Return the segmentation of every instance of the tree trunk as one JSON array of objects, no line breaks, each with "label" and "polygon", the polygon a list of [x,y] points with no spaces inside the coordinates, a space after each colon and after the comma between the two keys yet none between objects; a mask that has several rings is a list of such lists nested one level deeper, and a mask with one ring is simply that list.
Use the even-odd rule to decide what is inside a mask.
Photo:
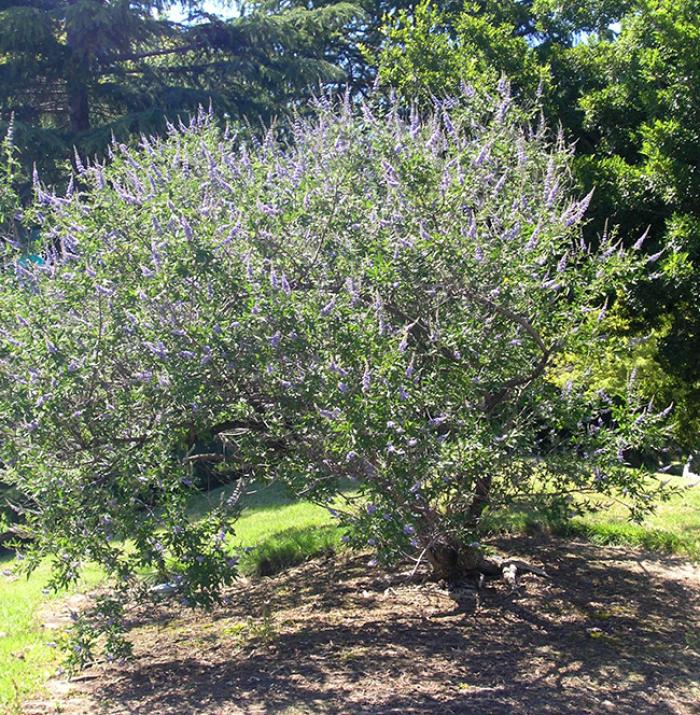
[{"label": "tree trunk", "polygon": [[66,78],[68,99],[68,111],[70,123],[70,128],[73,133],[79,133],[90,129],[89,101],[88,86],[90,67],[88,50],[85,46],[84,39],[79,30],[73,23],[70,13],[66,19],[66,42],[71,55],[67,65],[67,74]]},{"label": "tree trunk", "polygon": [[502,578],[513,590],[518,586],[517,576],[521,573],[531,573],[544,578],[550,578],[545,570],[518,559],[497,557],[486,557],[478,546],[460,546],[453,544],[436,544],[428,551],[428,558],[433,568],[433,575],[438,579],[443,579],[450,583],[457,583],[467,578]]},{"label": "tree trunk", "polygon": [[68,106],[70,122],[70,128],[73,133],[79,133],[90,129],[89,108],[89,100],[87,87],[83,78],[79,77],[69,78],[67,85],[68,93]]},{"label": "tree trunk", "polygon": [[482,575],[490,577],[501,576],[501,570],[498,563],[485,558],[479,546],[462,546],[454,543],[434,544],[428,551],[428,559],[431,564],[435,577],[450,582],[457,582],[469,577]]}]

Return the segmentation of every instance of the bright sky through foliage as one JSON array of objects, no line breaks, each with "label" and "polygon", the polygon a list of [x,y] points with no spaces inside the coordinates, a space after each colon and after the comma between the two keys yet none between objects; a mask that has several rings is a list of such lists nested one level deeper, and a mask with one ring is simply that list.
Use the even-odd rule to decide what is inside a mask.
[{"label": "bright sky through foliage", "polygon": [[[218,0],[206,0],[202,5],[201,11],[218,15],[223,18],[228,18],[237,15],[236,8],[229,2]],[[176,6],[167,11],[167,16],[174,21],[179,22],[184,22],[187,20],[189,13],[187,9],[184,9],[180,6]]]}]

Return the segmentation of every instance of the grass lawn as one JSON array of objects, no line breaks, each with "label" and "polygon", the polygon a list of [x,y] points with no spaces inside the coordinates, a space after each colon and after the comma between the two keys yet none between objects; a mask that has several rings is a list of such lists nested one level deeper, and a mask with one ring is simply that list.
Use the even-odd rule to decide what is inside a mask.
[{"label": "grass lawn", "polygon": [[634,524],[627,521],[624,509],[617,505],[609,506],[604,510],[575,519],[569,526],[572,532],[600,544],[621,544],[685,555],[700,561],[700,484],[691,485],[681,477],[668,477],[677,486],[686,487],[683,491],[666,502],[659,504],[655,512],[641,524]]},{"label": "grass lawn", "polygon": [[[57,634],[41,627],[37,620],[37,610],[52,599],[63,598],[66,594],[50,594],[43,591],[49,575],[49,564],[43,564],[29,579],[0,576],[0,713],[19,711],[19,703],[24,696],[41,686],[56,667],[61,655],[50,644]],[[100,574],[97,568],[87,568],[79,588],[91,588],[100,581]],[[0,558],[0,573],[8,569],[13,565],[9,557]]]},{"label": "grass lawn", "polygon": [[[246,496],[244,512],[236,525],[235,543],[253,548],[241,558],[241,571],[245,574],[267,575],[301,562],[310,557],[337,549],[340,545],[341,533],[325,508],[296,500],[279,486],[275,485]],[[57,664],[57,652],[48,645],[55,635],[43,629],[37,619],[37,610],[50,599],[63,597],[44,594],[42,590],[48,573],[48,565],[43,565],[28,579],[11,579],[0,576],[0,712],[9,711],[24,697],[39,688]],[[569,535],[584,537],[601,544],[624,544],[676,553],[700,559],[700,486],[696,485],[659,506],[658,511],[641,525],[629,524],[621,508],[608,508],[601,512],[576,519],[565,525],[553,525],[556,530]],[[221,488],[192,500],[191,515],[195,519],[227,493],[228,488]],[[508,517],[506,527],[518,532],[532,526],[534,516],[526,513]],[[89,569],[83,587],[91,587],[101,578],[97,569]],[[11,566],[10,559],[0,560],[0,571]]]},{"label": "grass lawn", "polygon": [[[241,572],[246,575],[267,575],[278,572],[287,567],[298,564],[311,557],[340,548],[341,533],[327,510],[317,505],[297,500],[280,485],[274,484],[245,496],[243,513],[235,526],[234,544],[252,548],[251,552],[243,555],[240,565]],[[232,487],[223,487],[198,497],[192,504],[190,511],[193,518],[203,515],[211,506],[230,493]]]},{"label": "grass lawn", "polygon": [[527,511],[498,515],[494,519],[495,530],[521,532],[544,526],[558,535],[583,538],[599,545],[623,545],[677,554],[700,561],[700,483],[686,481],[681,477],[668,477],[664,475],[664,480],[668,480],[675,486],[683,489],[667,501],[658,504],[656,510],[640,524],[629,522],[626,509],[618,504],[604,503],[599,511],[589,513],[566,522],[550,522],[540,514]]}]

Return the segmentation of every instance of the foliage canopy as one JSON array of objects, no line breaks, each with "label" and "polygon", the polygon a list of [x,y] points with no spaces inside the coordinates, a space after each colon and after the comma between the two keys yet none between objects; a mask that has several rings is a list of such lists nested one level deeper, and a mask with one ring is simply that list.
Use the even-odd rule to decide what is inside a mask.
[{"label": "foliage canopy", "polygon": [[[181,3],[170,0],[123,1],[79,0],[15,0],[0,3],[0,112],[15,112],[17,145],[23,150],[25,163],[38,162],[46,171],[71,157],[74,144],[86,154],[102,153],[114,133],[122,142],[130,136],[164,130],[166,116],[172,120],[212,101],[218,113],[264,122],[287,109],[290,102],[298,101],[310,86],[343,80],[342,71],[327,58],[328,46],[340,29],[362,11],[346,2],[313,8],[254,5],[250,11],[242,7],[238,17],[226,21],[203,10],[201,1],[188,2],[189,20],[181,23],[171,21],[165,11]],[[64,177],[57,173],[46,175],[55,182]]]},{"label": "foliage canopy", "polygon": [[[220,586],[234,577],[236,560],[227,542],[238,508],[236,494],[195,524],[186,517],[194,462],[212,461],[236,472],[242,492],[250,481],[278,479],[329,508],[348,528],[352,544],[372,547],[387,562],[407,555],[429,559],[437,573],[453,578],[476,567],[485,514],[529,500],[568,508],[571,492],[608,494],[625,502],[636,516],[652,507],[645,471],[626,464],[628,451],[659,444],[665,414],[640,401],[633,378],[617,392],[592,391],[586,373],[558,385],[551,370],[558,355],[574,349],[593,364],[608,344],[602,319],[610,305],[630,289],[646,260],[637,245],[627,251],[610,237],[596,252],[581,237],[580,228],[590,197],[572,200],[568,173],[571,151],[516,109],[504,80],[495,98],[466,87],[459,98],[437,102],[427,115],[397,102],[384,109],[319,101],[314,117],[295,121],[291,145],[270,132],[260,144],[220,132],[205,112],[164,139],[144,139],[138,151],[114,142],[109,165],[82,163],[68,196],[56,196],[35,179],[37,203],[31,215],[41,227],[41,263],[27,262],[9,243],[0,280],[0,457],[3,479],[21,489],[31,543],[24,559],[30,569],[46,556],[53,557],[55,587],[71,582],[86,561],[97,561],[115,580],[116,593],[150,597],[138,574],[151,568],[187,602],[212,603]],[[120,601],[105,598],[101,627],[116,639]],[[350,479],[356,485],[344,508],[333,506]],[[219,441],[220,449],[203,453],[197,448],[203,435]]]}]

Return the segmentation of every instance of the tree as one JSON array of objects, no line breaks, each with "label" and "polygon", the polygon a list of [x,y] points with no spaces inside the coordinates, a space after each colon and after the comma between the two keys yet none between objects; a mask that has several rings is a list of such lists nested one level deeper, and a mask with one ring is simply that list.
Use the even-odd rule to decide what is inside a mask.
[{"label": "tree", "polygon": [[405,97],[430,103],[433,97],[454,93],[464,81],[482,87],[494,87],[502,73],[508,76],[517,92],[531,97],[535,95],[539,83],[547,78],[547,72],[539,64],[536,51],[518,31],[516,20],[501,7],[468,3],[454,12],[448,12],[429,2],[422,2],[411,12],[405,10],[400,12],[392,24],[385,28],[386,40],[373,58],[379,64],[381,80],[396,88]]},{"label": "tree", "polygon": [[173,118],[212,101],[218,113],[267,121],[275,114],[287,110],[289,101],[303,96],[303,90],[322,81],[343,79],[339,69],[325,59],[323,41],[349,21],[357,11],[350,4],[340,3],[314,10],[298,8],[272,13],[263,9],[226,21],[200,11],[201,2],[188,3],[197,22],[177,24],[160,13],[176,3],[169,0],[133,2],[126,0],[8,0],[0,4],[0,111],[16,114],[16,139],[25,153],[25,161],[41,163],[47,168],[71,155],[73,144],[89,155],[104,150],[113,132],[124,141],[130,133],[149,133],[164,128],[165,115]]},{"label": "tree", "polygon": [[[221,134],[205,114],[163,140],[148,140],[136,151],[115,143],[111,165],[85,165],[72,193],[62,198],[36,184],[45,265],[23,264],[16,254],[12,270],[0,276],[0,456],[3,478],[20,489],[28,503],[25,534],[32,539],[23,563],[29,567],[51,557],[55,588],[73,581],[86,560],[99,562],[117,582],[116,596],[153,597],[138,576],[148,566],[186,602],[210,603],[236,572],[230,540],[240,495],[251,480],[282,479],[306,497],[327,505],[348,529],[351,544],[376,548],[379,559],[427,558],[438,575],[454,579],[499,568],[476,543],[489,531],[489,517],[527,502],[573,509],[570,493],[614,495],[638,517],[651,508],[654,487],[643,470],[625,464],[628,450],[659,443],[664,415],[640,400],[632,380],[616,392],[591,391],[585,373],[559,385],[553,366],[566,350],[586,351],[591,366],[608,344],[601,321],[608,304],[628,291],[645,259],[610,239],[597,254],[581,240],[579,227],[589,199],[571,199],[567,177],[570,149],[547,142],[545,129],[529,126],[502,82],[498,98],[484,98],[468,87],[460,98],[439,102],[427,117],[398,104],[381,111],[321,101],[316,117],[294,121],[292,144],[270,133],[258,144]],[[196,451],[196,437],[207,433],[225,447],[215,458],[235,466],[242,479],[235,494],[196,524],[186,517],[193,463],[214,458]],[[115,639],[121,600],[111,596],[102,603],[110,614],[96,624]],[[339,506],[346,478],[356,481],[356,490]],[[80,630],[84,657],[95,631]]]},{"label": "tree", "polygon": [[683,416],[677,436],[689,449],[700,444],[700,374],[697,357],[700,350],[700,166],[700,96],[696,90],[700,80],[700,3],[694,0],[681,3],[662,0],[643,1],[624,17],[618,39],[593,42],[572,50],[573,67],[592,79],[579,99],[584,130],[592,137],[596,151],[580,158],[577,171],[585,182],[600,186],[594,217],[599,231],[606,219],[620,226],[626,241],[648,229],[648,251],[675,249],[661,265],[661,280],[637,293],[629,319],[634,327],[655,325],[659,348],[659,360],[670,378],[667,390],[679,404]]}]

